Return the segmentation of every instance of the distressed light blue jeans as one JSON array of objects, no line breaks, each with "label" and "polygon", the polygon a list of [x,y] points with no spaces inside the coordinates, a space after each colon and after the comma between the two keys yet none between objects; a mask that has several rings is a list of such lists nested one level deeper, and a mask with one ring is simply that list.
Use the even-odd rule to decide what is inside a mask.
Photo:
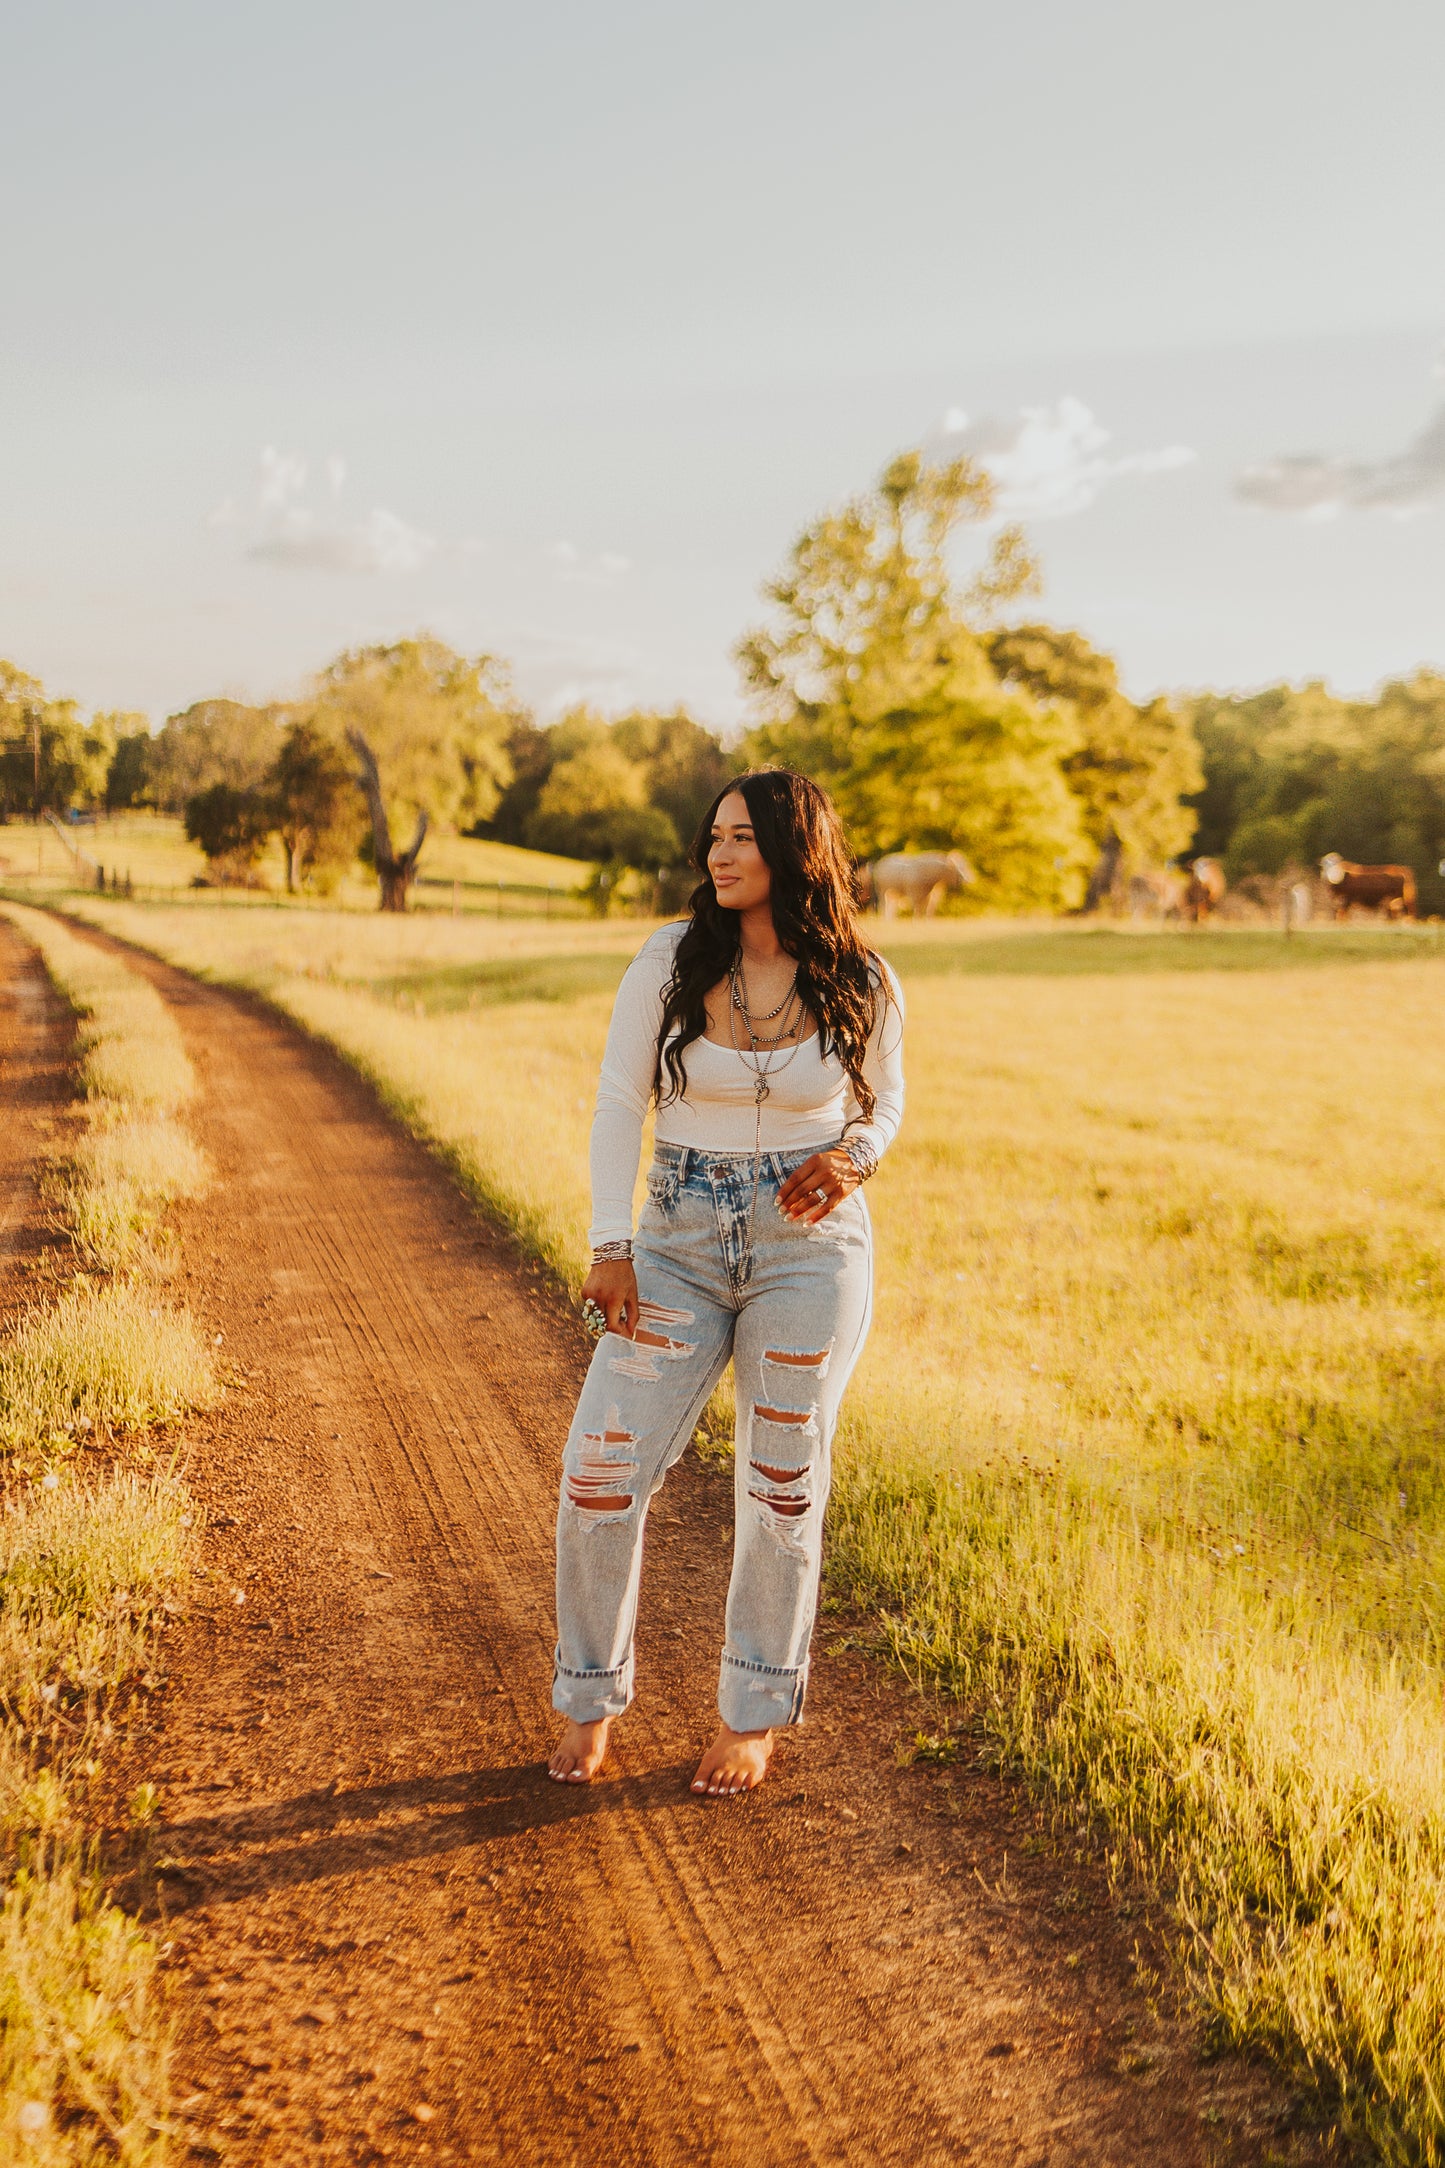
[{"label": "distressed light blue jeans", "polygon": [[872,1242],[867,1206],[857,1190],[815,1227],[785,1221],[775,1203],[781,1182],[810,1152],[764,1154],[749,1242],[754,1156],[658,1144],[634,1246],[640,1310],[636,1339],[608,1333],[596,1348],[567,1442],[557,1529],[558,1631],[553,1697],[555,1708],[584,1723],[623,1712],[634,1691],[633,1641],[647,1507],[685,1446],[730,1357],[736,1380],[735,1535],[718,1698],[723,1723],[742,1732],[795,1723],[802,1716],[817,1595],[831,1444],[841,1398],[866,1336],[871,1314]]}]

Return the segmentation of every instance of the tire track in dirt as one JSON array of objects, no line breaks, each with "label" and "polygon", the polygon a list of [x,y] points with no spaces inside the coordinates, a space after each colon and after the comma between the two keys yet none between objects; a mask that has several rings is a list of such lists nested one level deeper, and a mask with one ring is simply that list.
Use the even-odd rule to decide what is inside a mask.
[{"label": "tire track in dirt", "polygon": [[1098,1864],[1045,1843],[1027,1803],[981,1771],[898,1769],[893,1744],[922,1720],[909,1690],[823,1631],[808,1725],[781,1740],[771,1783],[754,1799],[705,1807],[685,1787],[708,1731],[730,1543],[730,1485],[689,1458],[653,1504],[637,1707],[620,1729],[615,1774],[584,1792],[548,1783],[551,1531],[558,1454],[587,1350],[575,1322],[344,1064],[259,1004],[129,953],[176,1013],[203,1089],[192,1120],[219,1173],[211,1197],[180,1215],[192,1304],[223,1337],[228,1405],[190,1430],[190,1476],[209,1509],[208,1578],[173,1646],[165,1716],[134,1772],[161,1781],[164,1819],[152,1857],[180,2023],[177,2110],[193,2158],[242,2163],[413,2161],[651,2163],[744,2156],[754,2162],[1195,2163],[1256,2160],[1281,2143],[1279,2090],[1237,2063],[1200,2064],[1187,2028],[1151,2013],[1131,1971],[1132,1926],[1111,1905]]}]

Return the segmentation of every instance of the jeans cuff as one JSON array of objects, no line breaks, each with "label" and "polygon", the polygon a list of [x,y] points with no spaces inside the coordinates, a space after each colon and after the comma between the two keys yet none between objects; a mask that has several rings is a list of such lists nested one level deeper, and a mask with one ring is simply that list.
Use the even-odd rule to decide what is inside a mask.
[{"label": "jeans cuff", "polygon": [[581,1724],[621,1715],[633,1699],[634,1665],[630,1657],[623,1665],[607,1671],[576,1671],[564,1666],[558,1653],[554,1658],[552,1702],[554,1709]]},{"label": "jeans cuff", "polygon": [[769,1666],[750,1662],[723,1651],[717,1701],[722,1721],[732,1730],[743,1732],[783,1727],[802,1721],[808,1677],[808,1666],[785,1667]]}]

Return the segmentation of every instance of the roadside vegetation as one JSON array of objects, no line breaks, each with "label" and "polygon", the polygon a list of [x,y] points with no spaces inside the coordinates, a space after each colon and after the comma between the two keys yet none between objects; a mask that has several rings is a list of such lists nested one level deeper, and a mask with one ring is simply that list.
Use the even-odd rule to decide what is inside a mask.
[{"label": "roadside vegetation", "polygon": [[195,1081],[175,1021],[148,983],[44,913],[13,906],[7,915],[42,954],[50,977],[76,1015],[82,1101],[74,1136],[54,1157],[51,1188],[86,1260],[111,1272],[143,1260],[153,1268],[163,1262],[156,1238],[163,1208],[178,1198],[198,1195],[207,1180],[204,1159],[177,1117],[194,1093]]},{"label": "roadside vegetation", "polygon": [[[1134,701],[1083,634],[1023,618],[1039,576],[1022,534],[998,525],[987,473],[915,452],[803,530],[765,590],[762,620],[738,645],[751,726],[732,748],[683,713],[530,717],[497,657],[462,657],[426,634],[341,654],[285,707],[202,700],[149,735],[137,717],[80,713],[0,663],[0,809],[156,822],[214,889],[164,906],[102,898],[75,841],[12,822],[0,832],[0,878],[56,899],[193,969],[255,988],[344,1052],[548,1267],[575,1289],[584,1261],[587,1121],[613,985],[646,927],[605,923],[610,905],[676,910],[691,884],[680,859],[693,822],[739,764],[786,762],[830,788],[861,860],[900,850],[966,852],[949,906],[974,920],[883,929],[911,1000],[910,1122],[873,1189],[885,1269],[872,1341],[849,1408],[832,1511],[833,1598],[865,1608],[881,1645],[957,1696],[994,1756],[1173,1893],[1180,1948],[1219,2039],[1265,2046],[1395,2162],[1445,2162],[1445,1183],[1436,1175],[1445,982],[1438,927],[1266,931],[1328,900],[1313,872],[1323,852],[1410,865],[1424,911],[1445,911],[1445,677],[1426,672],[1349,703],[1315,686]],[[98,1269],[163,1267],[154,1215],[201,1172],[172,1141],[176,1102],[142,1106],[112,1065],[97,1115],[58,1175],[71,1229]],[[1220,861],[1245,929],[1165,933],[1192,852]],[[478,852],[509,852],[485,919]],[[570,865],[561,910],[599,914],[554,929],[552,872]],[[34,1406],[64,1411],[66,1387],[35,1383]],[[1101,924],[1139,910],[1153,931]],[[51,1378],[37,1341],[26,1376]]]},{"label": "roadside vegetation", "polygon": [[93,1805],[124,1694],[158,1692],[157,1631],[185,1594],[196,1520],[183,1483],[157,1456],[148,1434],[215,1396],[209,1353],[189,1314],[164,1299],[163,1205],[204,1182],[204,1162],[177,1119],[195,1084],[173,1023],[150,987],[40,912],[8,907],[76,1012],[81,1098],[76,1130],[53,1167],[54,1198],[87,1266],[53,1302],[36,1302],[0,1343],[0,1858],[0,2158],[62,2168],[101,2162],[143,2168],[165,2159],[169,2025],[157,1987],[158,1952],[151,1934],[108,1899],[95,1841]]},{"label": "roadside vegetation", "polygon": [[[894,926],[883,934],[910,1001],[910,1120],[870,1191],[882,1263],[875,1328],[847,1413],[831,1515],[832,1599],[864,1608],[896,1658],[960,1697],[957,1752],[982,1751],[1091,1824],[1124,1869],[1150,1874],[1173,1896],[1179,1946],[1218,2040],[1265,2048],[1393,2162],[1439,2160],[1445,2123],[1445,1483],[1445,1182],[1437,1173],[1445,972],[1430,932],[1152,934],[958,924]],[[585,1259],[587,1117],[612,991],[639,929],[454,926],[376,922],[371,942],[322,914],[267,922],[236,911],[154,911],[95,903],[93,916],[194,969],[254,986],[346,1053],[550,1268],[575,1288]]]}]

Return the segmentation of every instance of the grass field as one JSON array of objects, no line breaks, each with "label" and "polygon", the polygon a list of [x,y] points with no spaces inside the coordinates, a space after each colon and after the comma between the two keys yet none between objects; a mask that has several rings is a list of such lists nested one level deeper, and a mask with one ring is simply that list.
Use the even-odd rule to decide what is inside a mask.
[{"label": "grass field", "polygon": [[[180,818],[148,812],[128,812],[65,830],[66,842],[46,823],[0,823],[0,881],[14,893],[38,900],[95,889],[97,865],[110,881],[127,882],[150,899],[190,898],[194,881],[206,872],[204,853],[187,839]],[[433,832],[424,846],[414,900],[417,911],[484,912],[492,916],[535,910],[550,897],[558,912],[579,908],[574,898],[593,870],[582,862],[471,837]],[[316,898],[285,899],[285,863],[279,843],[273,837],[259,865],[257,890],[234,892],[227,900],[256,907],[285,900],[294,908],[314,905]],[[360,864],[345,877],[326,907],[360,911],[376,910],[376,882]]]},{"label": "grass field", "polygon": [[[994,1754],[1173,1890],[1182,1949],[1219,2038],[1261,2045],[1337,2103],[1341,2120],[1399,2162],[1445,2159],[1445,1161],[1445,967],[1434,929],[1164,934],[966,925],[883,929],[909,1001],[910,1106],[904,1133],[870,1190],[881,1255],[877,1321],[847,1412],[831,1519],[834,1593],[864,1602],[898,1656],[963,1696]],[[575,1285],[584,1255],[587,1114],[613,983],[646,928],[270,918],[224,908],[160,910],[95,903],[96,917],[196,968],[252,983],[347,1051],[544,1259]]]}]

